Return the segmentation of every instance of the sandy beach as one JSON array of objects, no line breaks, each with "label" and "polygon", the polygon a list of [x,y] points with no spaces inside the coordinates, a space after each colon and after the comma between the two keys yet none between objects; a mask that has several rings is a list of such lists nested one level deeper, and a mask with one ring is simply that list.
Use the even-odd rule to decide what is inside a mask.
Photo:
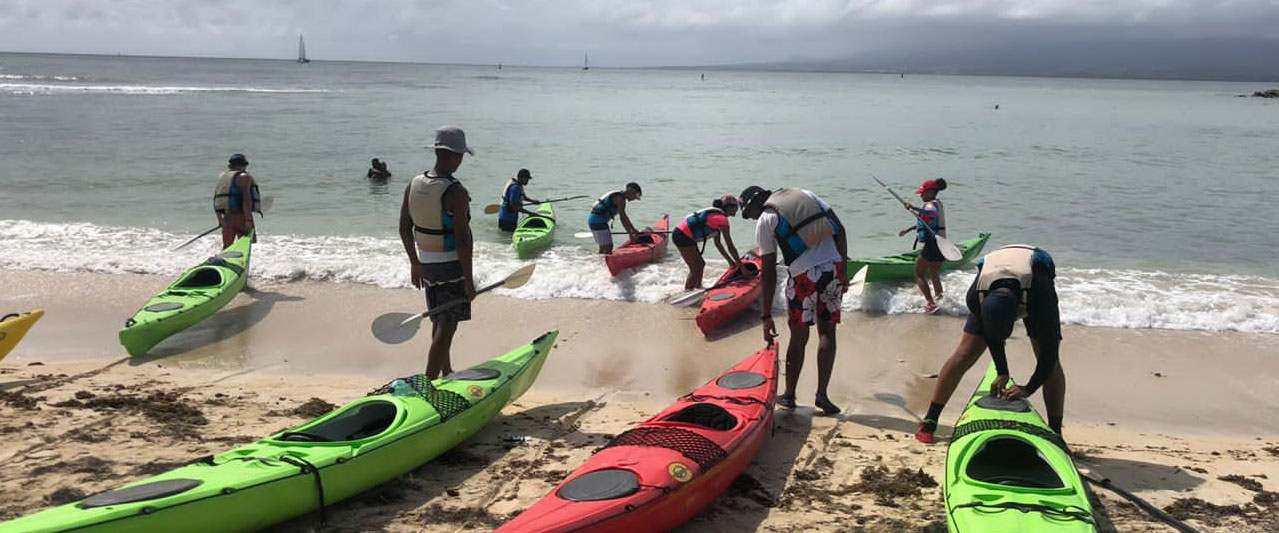
[{"label": "sandy beach", "polygon": [[[301,423],[424,366],[428,334],[396,347],[380,344],[368,333],[370,320],[383,312],[421,310],[421,293],[360,285],[306,282],[258,284],[211,319],[158,345],[150,357],[128,359],[115,338],[121,322],[170,280],[148,275],[71,274],[0,270],[4,309],[44,308],[48,314],[0,365],[0,430],[9,446],[0,452],[0,519],[8,519],[154,474]],[[704,339],[691,322],[694,311],[665,305],[570,299],[527,300],[487,295],[476,301],[473,321],[462,326],[454,350],[454,367],[462,368],[513,348],[551,329],[562,332],[537,384],[487,428],[446,455],[368,493],[331,508],[327,525],[310,515],[275,527],[277,531],[485,531],[531,505],[612,436],[619,433],[758,349],[763,341],[751,313],[711,339]],[[1062,361],[1070,380],[1064,433],[1082,463],[1204,531],[1279,531],[1279,430],[1273,414],[1279,406],[1279,343],[1266,334],[1066,327]],[[914,442],[915,414],[925,410],[938,368],[958,340],[962,318],[850,313],[838,332],[839,354],[830,397],[846,411],[837,417],[814,415],[811,403],[815,372],[811,362],[802,375],[798,410],[779,412],[777,433],[729,492],[680,530],[691,531],[945,531],[941,492],[946,446]],[[1106,531],[1173,531],[1103,490],[1098,514]],[[1014,376],[1028,376],[1033,359],[1020,328],[1009,347]],[[945,436],[980,374],[972,371],[942,416]]]}]

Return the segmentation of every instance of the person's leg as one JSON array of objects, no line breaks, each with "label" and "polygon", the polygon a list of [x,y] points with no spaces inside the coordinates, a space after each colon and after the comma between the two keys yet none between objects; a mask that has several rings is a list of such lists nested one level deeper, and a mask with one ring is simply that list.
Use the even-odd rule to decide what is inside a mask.
[{"label": "person's leg", "polygon": [[818,380],[815,404],[829,415],[840,413],[839,408],[829,400],[827,388],[832,376],[836,355],[836,323],[828,319],[819,319],[817,323],[818,337],[817,364]]},{"label": "person's leg", "polygon": [[606,255],[611,253],[613,249],[613,242],[611,230],[607,228],[602,229],[592,228],[592,235],[599,248],[598,253],[602,255]]},{"label": "person's leg", "polygon": [[986,344],[983,337],[964,331],[959,344],[943,366],[939,374],[929,409],[916,434],[916,438],[922,442],[929,443],[933,442],[933,436],[941,413],[955,389],[966,373],[986,350]]},{"label": "person's leg", "polygon": [[785,368],[785,390],[782,397],[790,400],[789,408],[794,406],[795,391],[805,358],[805,351],[809,336],[809,326],[803,323],[796,323],[792,321],[789,324],[790,337],[787,345]]},{"label": "person's leg", "polygon": [[942,269],[942,262],[938,261],[928,261],[927,266],[932,283],[934,298],[934,302],[941,300],[943,296],[943,288],[940,279],[940,273]]},{"label": "person's leg", "polygon": [[689,268],[689,273],[686,279],[685,290],[693,290],[701,287],[705,262],[695,246],[680,246],[676,248]]},{"label": "person's leg", "polygon": [[[1064,407],[1066,391],[1066,378],[1059,360],[1053,372],[1042,387],[1043,395],[1049,424],[1052,429],[1059,434],[1061,433],[1061,426],[1064,413]],[[1031,343],[1037,358],[1039,354],[1040,345],[1037,339],[1032,338]]]},{"label": "person's leg", "polygon": [[927,262],[923,257],[922,253],[916,257],[914,272],[916,285],[925,298],[928,305],[931,306],[935,304],[932,294],[928,285],[928,275]]},{"label": "person's leg", "polygon": [[428,356],[428,362],[425,374],[431,380],[452,373],[451,360],[450,354],[452,341],[456,331],[458,323],[454,321],[442,321],[432,322],[432,338]]}]

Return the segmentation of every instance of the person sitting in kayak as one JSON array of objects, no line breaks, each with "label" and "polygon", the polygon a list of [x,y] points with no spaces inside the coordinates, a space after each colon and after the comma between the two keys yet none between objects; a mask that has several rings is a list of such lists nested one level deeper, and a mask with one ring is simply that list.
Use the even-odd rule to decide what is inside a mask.
[{"label": "person sitting in kayak", "polygon": [[[732,268],[736,269],[740,265],[739,255],[733,243],[729,229],[729,217],[736,216],[738,209],[738,199],[730,194],[713,201],[712,207],[702,209],[687,216],[676,228],[671,238],[689,268],[689,273],[686,279],[685,290],[693,290],[701,287],[705,265],[705,261],[702,256],[706,240],[713,237],[716,247]],[[702,249],[697,248],[700,241]]]},{"label": "person sitting in kayak", "polygon": [[381,161],[377,158],[373,158],[371,161],[371,167],[366,174],[367,179],[375,181],[384,181],[390,178],[392,175],[386,163]]},{"label": "person sitting in kayak", "polygon": [[[944,259],[933,232],[942,237],[946,236],[944,207],[937,197],[937,193],[946,189],[947,183],[943,178],[925,180],[916,191],[923,203],[921,207],[905,206],[910,211],[918,215],[917,223],[900,231],[898,236],[903,236],[912,231],[916,231],[916,245],[923,242],[923,248],[915,259],[915,278],[916,284],[926,300],[925,314],[935,313],[938,309],[937,301],[943,298],[943,289],[940,279],[940,274]],[[932,232],[925,228],[926,223]],[[929,286],[931,281],[933,291]]]},{"label": "person sitting in kayak", "polygon": [[829,400],[827,392],[836,354],[835,327],[840,322],[842,298],[847,289],[847,245],[844,227],[829,205],[810,191],[798,188],[785,188],[770,192],[758,186],[750,186],[743,191],[739,200],[742,217],[757,220],[756,238],[761,260],[761,318],[765,342],[770,343],[778,336],[771,313],[777,282],[776,256],[780,248],[788,273],[785,293],[788,304],[788,326],[791,334],[786,353],[786,387],[776,404],[786,408],[795,408],[795,391],[803,364],[811,325],[817,325],[819,339],[817,359],[818,382],[815,404],[827,414],[837,414],[841,410]]},{"label": "person sitting in kayak", "polygon": [[[1060,317],[1055,282],[1055,267],[1052,257],[1044,250],[1028,245],[1009,245],[988,254],[978,262],[978,273],[967,293],[967,304],[970,314],[964,327],[960,343],[941,369],[929,409],[917,431],[916,439],[931,444],[942,410],[964,375],[989,347],[998,375],[989,394],[1008,400],[1027,397],[1043,388],[1049,426],[1057,433],[1061,433],[1066,381],[1059,359],[1061,336]],[[1014,324],[1020,316],[1023,320],[1037,362],[1034,372],[1024,385],[1007,386],[1010,380],[1004,342],[1011,336]]]},{"label": "person sitting in kayak", "polygon": [[406,188],[400,213],[399,234],[411,264],[410,278],[415,288],[425,289],[428,311],[448,305],[447,309],[431,316],[432,335],[425,375],[431,379],[452,373],[451,346],[459,322],[471,320],[471,301],[475,296],[473,269],[473,237],[470,229],[469,192],[454,175],[463,161],[464,154],[475,154],[467,145],[464,131],[454,126],[444,126],[436,131],[433,143],[425,148],[434,150],[436,161],[432,169],[414,177]]},{"label": "person sitting in kayak", "polygon": [[612,191],[601,196],[591,210],[588,216],[588,225],[599,248],[598,254],[611,254],[613,249],[613,241],[611,229],[611,222],[614,217],[620,218],[623,226],[631,239],[637,239],[641,232],[637,230],[631,222],[626,212],[626,206],[629,201],[636,201],[642,199],[642,189],[638,183],[631,182],[626,185],[624,190]]},{"label": "person sitting in kayak", "polygon": [[[252,213],[262,214],[260,192],[253,176],[246,171],[249,163],[245,155],[237,153],[228,158],[228,169],[220,174],[215,188],[214,201],[215,216],[222,231],[223,248],[229,247],[237,238],[252,233],[255,228]],[[256,235],[252,241],[256,242]]]},{"label": "person sitting in kayak", "polygon": [[535,212],[527,210],[524,206],[525,203],[541,203],[526,196],[524,187],[528,185],[532,178],[530,170],[520,168],[516,177],[511,179],[504,190],[498,214],[498,224],[501,231],[512,232],[516,230],[520,212],[532,216],[542,216]]}]

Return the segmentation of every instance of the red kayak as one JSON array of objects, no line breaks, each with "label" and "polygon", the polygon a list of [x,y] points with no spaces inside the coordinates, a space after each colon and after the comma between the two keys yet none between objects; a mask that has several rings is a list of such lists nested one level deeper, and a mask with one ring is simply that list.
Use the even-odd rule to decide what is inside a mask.
[{"label": "red kayak", "polygon": [[705,295],[696,318],[697,325],[705,336],[751,306],[760,297],[760,275],[761,261],[752,251],[742,257],[740,266],[726,271]]},{"label": "red kayak", "polygon": [[649,228],[655,233],[642,233],[638,238],[629,240],[624,244],[605,257],[605,262],[612,276],[615,276],[623,270],[658,260],[666,253],[669,237],[668,231],[669,225],[669,216],[665,215],[656,223]]},{"label": "red kayak", "polygon": [[502,532],[611,532],[666,531],[684,523],[727,489],[752,460],[773,430],[778,367],[776,344],[760,351],[640,425],[617,436],[549,494],[497,531]]}]

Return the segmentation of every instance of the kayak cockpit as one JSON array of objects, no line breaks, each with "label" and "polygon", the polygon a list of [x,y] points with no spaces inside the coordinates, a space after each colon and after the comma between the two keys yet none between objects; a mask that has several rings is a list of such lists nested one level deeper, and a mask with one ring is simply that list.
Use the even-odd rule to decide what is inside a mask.
[{"label": "kayak cockpit", "polygon": [[728,431],[738,426],[738,419],[722,407],[718,405],[709,403],[695,403],[676,412],[664,418],[663,421],[693,425],[717,431]]},{"label": "kayak cockpit", "polygon": [[185,277],[181,280],[173,285],[173,288],[193,289],[217,287],[223,284],[223,277],[220,269],[209,267],[201,267],[192,271]]},{"label": "kayak cockpit", "polygon": [[380,435],[390,429],[397,419],[399,408],[393,402],[385,400],[373,400],[352,405],[315,423],[290,431],[285,431],[273,440],[289,442],[311,442],[334,443],[359,441]]},{"label": "kayak cockpit", "polygon": [[998,435],[985,440],[978,451],[969,460],[964,470],[966,476],[976,481],[997,485],[1033,489],[1056,489],[1067,488],[1066,484],[1048,461],[1033,444],[1019,437],[1011,435]]}]

